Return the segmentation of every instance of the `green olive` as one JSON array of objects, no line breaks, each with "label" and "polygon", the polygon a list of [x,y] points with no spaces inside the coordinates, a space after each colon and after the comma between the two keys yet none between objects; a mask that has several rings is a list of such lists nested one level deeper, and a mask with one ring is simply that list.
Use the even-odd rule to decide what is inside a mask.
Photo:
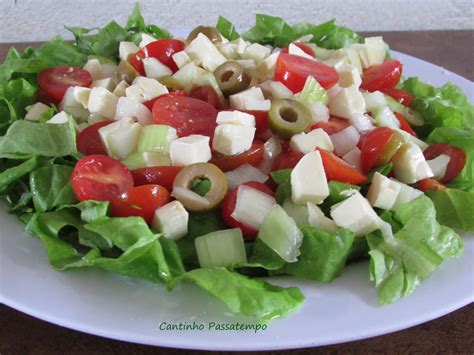
[{"label": "green olive", "polygon": [[171,76],[167,75],[168,76],[161,77],[159,80],[160,83],[165,86],[171,91],[179,90],[183,90],[184,89],[184,85],[180,82]]},{"label": "green olive", "polygon": [[139,74],[137,70],[127,61],[121,60],[118,66],[118,67],[116,75],[116,82],[119,82],[123,80],[130,84]]},{"label": "green olive", "polygon": [[[228,190],[228,183],[225,175],[216,165],[209,163],[196,163],[187,166],[184,168],[177,174],[173,184],[173,196],[180,201],[187,210],[195,212],[202,212],[211,210],[217,207],[223,200]],[[198,179],[208,179],[211,184],[209,191],[203,196],[201,196],[197,193],[192,191],[193,182]]]},{"label": "green olive", "polygon": [[209,26],[199,26],[197,27],[191,31],[187,38],[188,43],[195,39],[198,35],[200,33],[204,34],[207,37],[214,43],[222,42],[222,38],[219,32],[215,27]]},{"label": "green olive", "polygon": [[296,100],[290,99],[278,99],[272,101],[271,107],[269,111],[269,126],[272,131],[283,138],[289,138],[296,134],[304,131],[311,123],[311,114],[305,105]]},{"label": "green olive", "polygon": [[244,90],[248,88],[252,79],[248,73],[242,65],[235,61],[229,61],[222,64],[214,70],[214,75],[219,86],[224,95],[228,96]]}]

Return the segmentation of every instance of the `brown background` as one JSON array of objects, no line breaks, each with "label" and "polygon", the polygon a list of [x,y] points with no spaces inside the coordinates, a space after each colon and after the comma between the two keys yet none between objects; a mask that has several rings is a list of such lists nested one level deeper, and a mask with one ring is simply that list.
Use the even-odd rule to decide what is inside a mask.
[{"label": "brown background", "polygon": [[[59,353],[89,354],[120,353],[154,353],[162,350],[172,354],[184,353],[184,351],[159,348],[122,342],[85,334],[57,326],[31,317],[0,304],[0,354]],[[295,350],[291,353],[378,353],[474,353],[474,308],[472,304],[441,318],[409,329],[386,335],[359,341],[310,349]],[[446,68],[469,79],[474,81],[474,31],[420,31],[418,32],[389,32],[383,33],[384,38],[390,45],[392,49],[415,56]],[[0,44],[0,60],[2,60],[11,44]],[[19,48],[23,48],[26,44],[12,44]]]}]

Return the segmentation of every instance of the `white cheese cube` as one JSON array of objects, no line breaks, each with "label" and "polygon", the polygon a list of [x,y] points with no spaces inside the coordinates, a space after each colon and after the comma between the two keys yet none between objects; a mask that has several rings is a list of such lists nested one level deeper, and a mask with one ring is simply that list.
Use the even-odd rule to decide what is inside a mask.
[{"label": "white cheese cube", "polygon": [[159,79],[165,76],[168,76],[173,74],[172,70],[167,66],[162,63],[157,59],[153,57],[148,57],[150,58],[144,58],[143,61],[144,69],[147,77],[154,79]]},{"label": "white cheese cube", "polygon": [[70,116],[69,115],[69,114],[63,111],[61,111],[55,115],[45,123],[56,124],[64,124],[68,122]]},{"label": "white cheese cube", "polygon": [[359,88],[362,82],[361,76],[360,73],[357,68],[351,65],[343,65],[338,68],[339,79],[338,83],[341,87],[346,88],[352,86]]},{"label": "white cheese cube", "polygon": [[91,90],[88,105],[89,111],[92,113],[96,113],[106,118],[110,119],[114,119],[118,98],[106,89],[101,87],[96,87]]},{"label": "white cheese cube", "polygon": [[234,43],[230,42],[227,42],[223,43],[216,43],[216,46],[222,55],[223,55],[229,60],[237,60],[240,56],[237,52],[237,45]]},{"label": "white cheese cube", "polygon": [[361,95],[363,95],[366,106],[366,110],[369,112],[377,108],[382,106],[386,106],[387,104],[385,97],[383,93],[379,91],[376,91],[372,92],[365,92]]},{"label": "white cheese cube", "polygon": [[339,117],[344,118],[350,119],[353,115],[361,114],[365,113],[365,102],[363,97],[356,86],[349,86],[351,87],[344,88],[333,98],[330,101],[329,106],[329,110],[331,114]]},{"label": "white cheese cube", "polygon": [[[87,96],[90,95],[91,89],[87,88],[69,87],[66,92],[58,106],[60,111],[64,111],[68,113],[74,117],[80,119],[87,119],[89,115],[89,112],[83,105],[87,99],[86,107],[88,107],[88,100]],[[78,99],[82,101],[80,103]],[[80,94],[82,90],[82,95]]]},{"label": "white cheese cube", "polygon": [[93,81],[98,80],[103,78],[103,69],[101,64],[98,59],[91,59],[87,61],[88,62],[84,65],[83,69],[89,72]]},{"label": "white cheese cube", "polygon": [[237,110],[251,110],[254,108],[248,108],[255,106],[259,102],[267,102],[270,104],[267,110],[269,110],[271,103],[267,99],[266,101],[261,89],[257,87],[253,87],[251,88],[236,94],[230,95],[229,99],[231,107]]},{"label": "white cheese cube", "polygon": [[268,176],[264,174],[257,168],[249,164],[244,164],[231,171],[226,172],[225,174],[228,181],[229,189],[231,189],[235,187],[250,181],[256,181],[262,183],[266,182],[268,180]]},{"label": "white cheese cube", "polygon": [[175,63],[179,69],[183,68],[183,67],[192,62],[191,58],[189,57],[187,53],[183,50],[184,51],[177,52],[172,55],[172,58]]},{"label": "white cheese cube", "polygon": [[329,194],[329,190],[325,171],[319,151],[314,151],[307,154],[300,160],[291,173],[291,179],[292,201],[297,204],[305,204],[309,202],[316,204],[322,203]]},{"label": "white cheese cube", "polygon": [[216,127],[213,142],[213,149],[218,152],[225,155],[234,155],[242,153],[249,149],[251,147],[254,137],[256,128],[252,127],[232,124],[221,124]]},{"label": "white cheese cube", "polygon": [[367,194],[367,198],[372,206],[387,210],[391,209],[395,203],[397,199],[400,192],[401,186],[396,182],[377,172],[373,176],[370,187]]},{"label": "white cheese cube", "polygon": [[217,125],[224,124],[228,124],[241,125],[251,127],[255,127],[255,118],[253,115],[239,111],[235,110],[233,111],[220,111],[217,116],[216,121]]},{"label": "white cheese cube", "polygon": [[126,95],[126,90],[130,85],[124,80],[122,80],[115,88],[113,92],[114,95],[118,97],[122,97]]},{"label": "white cheese cube", "polygon": [[427,163],[420,147],[413,143],[409,142],[404,144],[395,155],[393,159],[393,170],[396,178],[402,182],[409,184],[414,183],[423,179],[433,177],[434,175],[430,167]]},{"label": "white cheese cube", "polygon": [[251,45],[247,47],[242,55],[242,58],[247,59],[251,59],[258,63],[259,62],[263,61],[264,59],[270,55],[271,51],[270,49],[264,46],[257,43],[252,43]]},{"label": "white cheese cube", "polygon": [[51,107],[44,104],[40,102],[38,102],[34,104],[26,107],[26,112],[25,119],[31,121],[38,121],[43,113],[49,110]]},{"label": "white cheese cube", "polygon": [[157,231],[162,233],[165,238],[175,240],[182,238],[188,233],[188,228],[189,214],[181,203],[176,200],[166,204],[155,211],[152,224],[152,228]]},{"label": "white cheese cube", "polygon": [[135,44],[136,43],[126,41],[122,41],[119,45],[119,55],[120,59],[124,61],[128,61],[130,57],[131,56],[136,53],[139,49]]},{"label": "white cheese cube", "polygon": [[267,80],[259,85],[263,92],[265,97],[270,100],[277,99],[288,99],[293,97],[293,92],[289,89],[282,83],[277,81]]},{"label": "white cheese cube", "polygon": [[273,77],[274,75],[276,64],[279,54],[280,53],[273,53],[258,64],[256,69],[256,74],[258,74],[259,78],[266,78]]},{"label": "white cheese cube", "polygon": [[129,86],[125,88],[125,96],[130,99],[141,103],[145,102],[143,91],[138,85],[129,85]]},{"label": "white cheese cube", "polygon": [[358,115],[353,115],[350,120],[351,125],[355,127],[356,128],[358,132],[363,133],[367,132],[373,129],[374,129],[373,121],[371,117],[365,114],[356,114]]},{"label": "white cheese cube", "polygon": [[308,105],[307,106],[309,109],[311,113],[311,123],[315,123],[323,121],[328,121],[330,117],[329,110],[327,106],[321,102],[315,102]]},{"label": "white cheese cube", "polygon": [[236,47],[236,52],[240,55],[241,55],[245,52],[246,48],[251,44],[240,37],[230,42],[228,42],[234,44]]},{"label": "white cheese cube", "polygon": [[146,106],[139,102],[130,99],[126,97],[119,97],[117,105],[115,115],[115,120],[118,120],[129,117],[133,117],[137,119],[138,123],[139,123],[143,126],[148,125],[152,123],[152,115],[150,111]]},{"label": "white cheese cube", "polygon": [[379,218],[366,199],[358,192],[347,199],[331,207],[331,216],[335,223],[340,227],[346,228],[353,232],[358,236],[361,236],[371,232],[379,228]]},{"label": "white cheese cube", "polygon": [[91,88],[98,87],[102,87],[111,92],[113,92],[116,86],[115,80],[114,80],[110,78],[104,78],[106,79],[101,79],[93,81],[91,84]]},{"label": "white cheese cube", "polygon": [[243,224],[253,229],[258,230],[262,224],[265,217],[272,208],[276,205],[276,200],[271,196],[254,188],[244,185],[238,186],[235,208],[231,215],[232,218]]},{"label": "white cheese cube", "polygon": [[330,57],[332,58],[323,61],[324,64],[334,68],[337,71],[345,66],[350,65],[349,61],[348,60],[345,56],[337,56],[333,57]]},{"label": "white cheese cube", "polygon": [[370,37],[365,39],[365,51],[369,67],[382,64],[386,56],[386,53],[389,47],[383,40],[384,39],[380,36],[376,37]]},{"label": "white cheese cube", "polygon": [[110,124],[99,129],[99,135],[108,155],[116,159],[123,159],[131,153],[136,150],[141,129],[140,124],[134,122],[132,118],[126,118]]},{"label": "white cheese cube", "polygon": [[141,38],[141,42],[139,43],[139,47],[142,48],[153,42],[157,41],[157,39],[152,36],[148,35],[149,34],[142,33]]},{"label": "white cheese cube", "polygon": [[307,203],[308,215],[308,223],[314,226],[318,229],[331,233],[335,233],[339,229],[335,222],[331,219],[325,216],[319,207],[310,202]]},{"label": "white cheese cube", "polygon": [[102,70],[103,72],[102,79],[111,78],[115,83],[116,73],[117,75],[118,66],[114,63],[104,63],[106,64],[102,64]]},{"label": "white cheese cube", "polygon": [[419,190],[398,181],[392,178],[389,179],[400,185],[400,190],[399,194],[395,203],[390,210],[395,211],[402,205],[408,203],[422,195],[423,195],[423,192]]},{"label": "white cheese cube", "polygon": [[73,91],[73,96],[77,103],[78,102],[83,108],[87,109],[91,91],[91,89],[89,88],[84,87],[76,86]]},{"label": "white cheese cube", "polygon": [[161,95],[169,93],[168,89],[163,85],[155,79],[139,76],[134,79],[131,86],[127,90],[136,85],[142,90],[143,99],[146,101],[153,99]]},{"label": "white cheese cube", "polygon": [[361,158],[360,160],[361,155],[361,151],[356,147],[355,147],[344,155],[342,159],[351,165],[359,171],[361,171]]},{"label": "white cheese cube", "polygon": [[344,58],[345,62],[346,63],[355,67],[356,67],[360,74],[361,72],[362,74],[362,64],[359,56],[358,51],[351,47],[346,47],[335,51],[332,55],[332,57],[337,58]]},{"label": "white cheese cube", "polygon": [[328,95],[329,99],[330,100],[334,99],[342,90],[343,88],[337,84],[336,84],[330,88],[330,89],[326,91]]},{"label": "white cheese cube", "polygon": [[111,120],[104,117],[96,113],[91,113],[87,119],[87,123],[90,125],[94,124],[94,123],[106,121],[111,121]]},{"label": "white cheese cube", "polygon": [[220,65],[227,61],[227,60],[219,51],[209,39],[208,37],[201,33],[199,33],[197,37],[190,43],[188,45],[185,50],[191,59],[195,61],[198,65],[202,65],[204,69],[213,72]]},{"label": "white cheese cube", "polygon": [[451,159],[450,156],[449,156],[442,154],[437,157],[431,160],[427,160],[427,163],[430,167],[434,175],[434,178],[439,179],[441,179],[445,175],[447,167]]},{"label": "white cheese cube", "polygon": [[170,157],[173,166],[185,166],[196,163],[203,162],[208,162],[211,158],[211,152],[209,144],[210,138],[206,136],[198,135],[190,135],[190,136],[179,138],[171,142],[170,147]]},{"label": "white cheese cube", "polygon": [[288,48],[288,54],[293,55],[301,56],[302,57],[313,60],[315,59],[314,57],[308,54],[299,47],[293,43],[290,43],[289,47]]},{"label": "white cheese cube", "polygon": [[292,136],[289,143],[292,150],[295,151],[301,152],[305,154],[309,153],[315,150],[316,147],[319,147],[328,151],[333,151],[334,149],[332,142],[328,134],[321,128],[317,128],[307,133],[302,132],[298,134]]},{"label": "white cheese cube", "polygon": [[87,122],[83,122],[79,124],[76,124],[75,126],[78,133],[79,131],[79,133],[83,131],[83,130],[89,126]]},{"label": "white cheese cube", "polygon": [[256,63],[254,60],[250,59],[240,59],[236,60],[236,62],[243,66],[246,69],[252,70],[256,68]]}]

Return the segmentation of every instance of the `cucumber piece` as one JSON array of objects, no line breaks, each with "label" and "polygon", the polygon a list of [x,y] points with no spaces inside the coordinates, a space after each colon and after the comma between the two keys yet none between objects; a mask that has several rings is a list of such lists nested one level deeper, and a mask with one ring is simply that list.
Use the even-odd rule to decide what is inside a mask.
[{"label": "cucumber piece", "polygon": [[292,218],[293,218],[298,227],[300,227],[308,224],[308,220],[309,216],[308,212],[308,208],[306,205],[296,204],[289,198],[288,198],[283,202],[282,206],[286,213]]},{"label": "cucumber piece", "polygon": [[169,153],[169,148],[171,141],[177,139],[177,134],[176,129],[170,126],[164,125],[149,125],[143,127],[140,133],[137,150],[142,153],[144,152]]}]

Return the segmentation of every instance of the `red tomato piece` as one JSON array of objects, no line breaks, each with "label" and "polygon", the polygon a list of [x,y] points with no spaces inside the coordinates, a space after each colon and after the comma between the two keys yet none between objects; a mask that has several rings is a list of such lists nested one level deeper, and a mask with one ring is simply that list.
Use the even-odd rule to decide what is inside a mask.
[{"label": "red tomato piece", "polygon": [[433,190],[443,190],[447,189],[447,187],[438,181],[434,179],[424,179],[419,182],[418,189],[422,190],[420,191]]},{"label": "red tomato piece", "polygon": [[361,89],[366,90],[371,92],[376,91],[382,91],[388,89],[393,89],[398,83],[402,74],[402,64],[398,60],[390,59],[385,59],[381,65],[374,66],[367,69],[363,71]]},{"label": "red tomato piece", "polygon": [[143,103],[150,111],[152,111],[154,103],[159,99],[161,98],[168,97],[174,97],[178,96],[185,97],[187,96],[186,92],[185,92],[181,90],[176,90],[169,93],[161,95],[157,97],[147,101]]},{"label": "red tomato piece", "polygon": [[153,57],[159,60],[163,64],[169,67],[174,73],[178,70],[178,68],[172,57],[173,54],[181,51],[185,49],[185,44],[183,41],[175,39],[160,39],[150,43],[141,49],[136,53],[130,57],[129,61],[132,66],[143,76],[145,73],[144,66],[142,60],[145,58]]},{"label": "red tomato piece", "polygon": [[[258,235],[258,231],[236,220],[231,216],[235,209],[237,198],[238,189],[240,185],[235,187],[230,191],[227,194],[222,204],[221,209],[221,214],[224,221],[227,225],[233,228],[240,228],[245,236],[249,238],[254,238]],[[247,182],[241,185],[248,186],[274,197],[274,193],[268,187],[261,183],[253,181]]]},{"label": "red tomato piece", "polygon": [[77,140],[77,147],[78,151],[85,155],[95,155],[93,154],[105,155],[107,154],[105,148],[102,143],[100,138],[99,131],[100,128],[110,124],[114,121],[104,121],[102,122],[98,122],[89,126],[79,133]]},{"label": "red tomato piece", "polygon": [[131,171],[133,178],[135,186],[139,186],[143,185],[152,184],[160,185],[164,187],[170,191],[173,189],[173,183],[177,174],[183,169],[183,167],[175,166],[159,166],[155,167],[151,167],[136,169]]},{"label": "red tomato piece", "polygon": [[315,130],[313,129],[319,128],[323,129],[328,135],[331,135],[337,133],[342,130],[350,126],[350,124],[349,120],[340,118],[339,117],[331,116],[328,121],[321,121],[314,124],[310,127],[310,130]]},{"label": "red tomato piece", "polygon": [[149,184],[131,188],[131,189],[124,193],[118,198],[111,201],[111,212],[114,217],[121,217],[138,216],[143,218],[149,224],[151,224],[153,219],[155,210],[169,202],[170,198],[170,194],[168,190],[162,186],[153,184]]},{"label": "red tomato piece", "polygon": [[90,155],[80,159],[75,166],[71,175],[71,182],[73,190],[78,200],[82,201],[87,200],[110,201],[116,198],[133,187],[133,178],[130,172],[121,162],[104,155]]},{"label": "red tomato piece", "polygon": [[213,88],[209,85],[205,86],[202,86],[194,88],[193,88],[189,94],[189,98],[190,97],[209,103],[212,106],[216,108],[220,107],[220,101],[219,97]]},{"label": "red tomato piece", "polygon": [[274,171],[286,169],[293,169],[301,159],[304,155],[302,152],[295,152],[291,151],[289,152],[283,153],[277,156],[275,160],[274,167],[273,165],[272,171]]},{"label": "red tomato piece", "polygon": [[328,180],[335,180],[346,183],[357,185],[361,184],[367,181],[367,177],[359,172],[352,166],[334,154],[323,149],[317,148],[321,155],[322,160],[327,179]]},{"label": "red tomato piece", "polygon": [[464,168],[466,164],[466,155],[464,151],[459,148],[446,143],[438,143],[430,145],[423,153],[426,159],[429,160],[433,159],[443,154],[449,156],[450,160],[447,166],[445,174],[440,180],[441,182],[445,183],[457,177],[461,173]]},{"label": "red tomato piece", "polygon": [[47,105],[50,106],[51,104],[58,105],[60,101],[56,100],[50,96],[43,90],[39,87],[36,93],[36,99],[37,101]]},{"label": "red tomato piece", "polygon": [[154,123],[168,125],[176,128],[179,137],[187,136],[193,134],[199,134],[213,137],[216,125],[217,110],[212,106],[206,102],[189,97],[182,97],[178,96],[172,97],[168,97],[160,98],[154,102],[152,111]]},{"label": "red tomato piece", "polygon": [[387,127],[377,127],[368,133],[365,137],[362,143],[361,148],[361,167],[364,173],[369,172],[372,168],[376,167],[378,162],[379,162],[385,151],[389,141],[395,133],[393,130]]},{"label": "red tomato piece", "polygon": [[385,94],[390,96],[397,101],[403,105],[408,107],[413,100],[414,98],[411,94],[401,89],[397,88],[392,88],[390,89],[386,89],[382,91]]},{"label": "red tomato piece", "polygon": [[90,73],[82,68],[76,67],[61,66],[59,67],[45,69],[38,74],[38,81],[41,89],[47,97],[51,98],[57,102],[61,101],[67,89],[72,86],[77,86],[90,87],[92,80]]},{"label": "red tomato piece", "polygon": [[299,56],[282,53],[278,57],[276,65],[274,80],[282,82],[286,86],[293,92],[296,93],[300,92],[303,88],[306,80],[308,76],[313,76],[323,88],[328,89],[330,88],[338,82],[339,78],[337,71],[330,67],[317,61]]},{"label": "red tomato piece", "polygon": [[217,152],[213,152],[213,156],[209,162],[217,166],[223,171],[225,172],[233,170],[244,164],[249,164],[255,166],[260,162],[263,157],[264,153],[264,142],[257,140],[255,140],[252,145],[251,148],[244,152],[243,153],[230,156],[224,155]]},{"label": "red tomato piece", "polygon": [[[316,55],[312,48],[308,45],[304,43],[300,42],[293,42],[294,45],[298,47],[302,50],[307,54],[311,56],[316,57]],[[288,53],[289,48],[290,47],[286,46],[281,49],[280,53]]]},{"label": "red tomato piece", "polygon": [[398,120],[400,124],[400,129],[416,137],[417,135],[416,133],[412,128],[406,119],[403,115],[397,112],[395,112],[395,115]]}]

